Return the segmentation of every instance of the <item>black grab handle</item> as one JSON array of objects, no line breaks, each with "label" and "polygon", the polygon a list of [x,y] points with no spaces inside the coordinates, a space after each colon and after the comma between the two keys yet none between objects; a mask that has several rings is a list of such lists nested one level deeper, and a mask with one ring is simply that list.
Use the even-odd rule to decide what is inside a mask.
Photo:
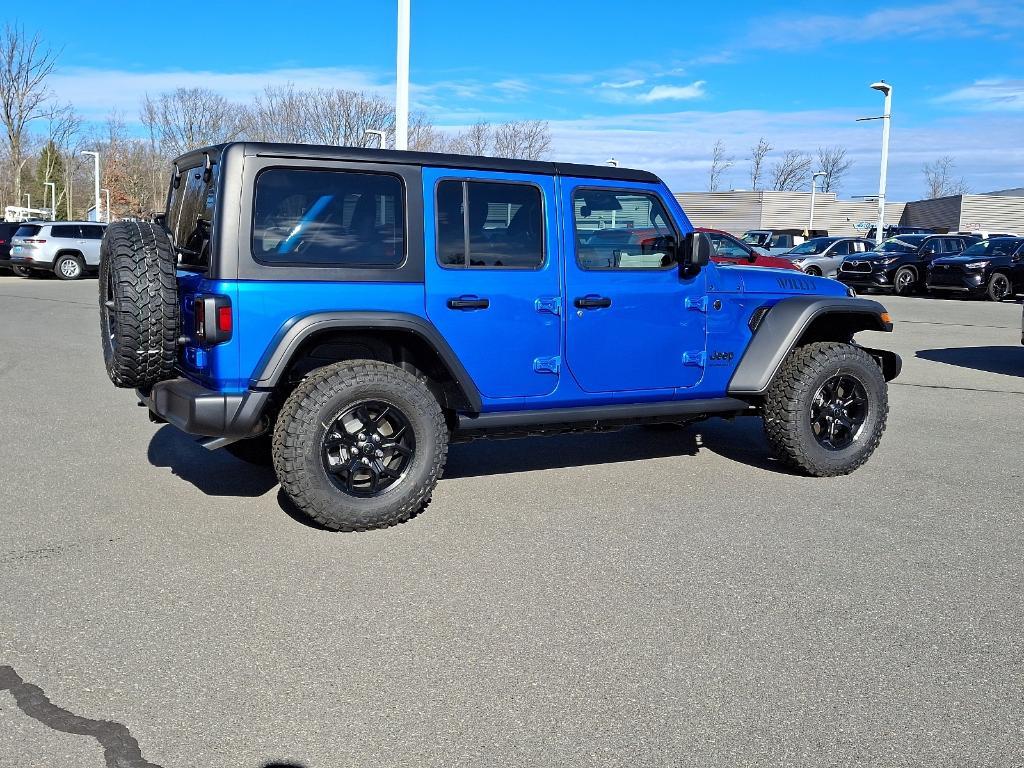
[{"label": "black grab handle", "polygon": [[574,306],[581,309],[585,309],[606,308],[610,307],[612,303],[610,298],[606,297],[587,296],[585,297],[578,297],[574,299]]},{"label": "black grab handle", "polygon": [[489,307],[489,300],[486,298],[451,298],[447,300],[448,309],[461,310],[486,309]]}]

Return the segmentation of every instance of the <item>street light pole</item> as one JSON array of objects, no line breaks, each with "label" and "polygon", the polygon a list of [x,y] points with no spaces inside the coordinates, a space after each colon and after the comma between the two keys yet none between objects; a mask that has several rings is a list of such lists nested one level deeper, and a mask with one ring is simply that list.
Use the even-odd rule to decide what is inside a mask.
[{"label": "street light pole", "polygon": [[110,194],[109,189],[105,188],[101,190],[105,194],[106,219],[106,223],[110,223],[111,219],[110,208]]},{"label": "street light pole", "polygon": [[31,215],[31,197],[30,193],[25,193],[25,197],[27,198],[27,208],[29,212],[29,215]]},{"label": "street light pole", "polygon": [[395,148],[399,150],[408,150],[409,96],[409,60],[410,38],[410,0],[398,0],[397,31],[396,102]]},{"label": "street light pole", "polygon": [[812,174],[812,182],[810,200],[809,220],[808,224],[807,233],[808,238],[813,237],[812,233],[814,220],[814,213],[816,186],[816,180],[820,177],[825,177],[827,173],[820,171]]},{"label": "street light pole", "polygon": [[876,228],[876,243],[881,243],[884,238],[885,200],[890,129],[891,111],[892,86],[884,81],[873,83],[870,87],[883,93],[884,97],[884,108],[882,118],[883,123],[881,160],[878,202],[878,214]]},{"label": "street light pole", "polygon": [[[51,220],[56,221],[57,202],[56,187],[56,182],[44,182],[44,187],[49,188],[51,192]],[[45,204],[45,190],[44,192],[44,206]]]},{"label": "street light pole", "polygon": [[97,223],[100,219],[101,204],[100,195],[100,157],[98,152],[94,151],[81,151],[80,155],[91,155],[94,159],[94,210]]}]

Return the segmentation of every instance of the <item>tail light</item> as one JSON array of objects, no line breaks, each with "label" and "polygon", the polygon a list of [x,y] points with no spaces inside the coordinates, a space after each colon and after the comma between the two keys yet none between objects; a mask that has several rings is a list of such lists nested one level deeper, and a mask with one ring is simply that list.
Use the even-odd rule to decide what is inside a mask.
[{"label": "tail light", "polygon": [[22,241],[27,243],[42,244],[47,242],[45,239],[31,238],[27,238]]},{"label": "tail light", "polygon": [[203,346],[210,346],[226,342],[231,338],[233,327],[233,316],[229,296],[202,294],[195,297],[193,305],[193,323],[195,338],[198,343]]}]

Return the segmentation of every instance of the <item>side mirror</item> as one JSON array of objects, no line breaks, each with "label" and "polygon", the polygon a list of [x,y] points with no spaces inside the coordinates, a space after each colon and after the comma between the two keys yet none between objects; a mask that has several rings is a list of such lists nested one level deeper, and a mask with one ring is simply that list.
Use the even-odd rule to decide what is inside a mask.
[{"label": "side mirror", "polygon": [[690,232],[684,238],[678,250],[678,258],[680,273],[687,277],[695,275],[710,262],[712,250],[710,238],[703,232]]}]

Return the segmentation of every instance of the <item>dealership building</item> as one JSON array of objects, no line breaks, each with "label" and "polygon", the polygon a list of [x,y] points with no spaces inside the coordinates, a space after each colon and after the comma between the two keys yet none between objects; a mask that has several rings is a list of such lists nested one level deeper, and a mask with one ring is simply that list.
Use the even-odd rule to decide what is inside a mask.
[{"label": "dealership building", "polygon": [[[746,191],[675,193],[694,226],[724,230],[736,234],[755,229],[805,229],[808,224],[811,196],[809,192]],[[930,228],[940,231],[998,231],[1024,234],[1024,187],[981,194],[967,194],[903,203],[886,203],[886,223]],[[877,217],[877,199],[838,199],[835,193],[816,193],[814,200],[814,229],[827,230],[830,235],[863,235],[867,225],[873,225]]]}]

